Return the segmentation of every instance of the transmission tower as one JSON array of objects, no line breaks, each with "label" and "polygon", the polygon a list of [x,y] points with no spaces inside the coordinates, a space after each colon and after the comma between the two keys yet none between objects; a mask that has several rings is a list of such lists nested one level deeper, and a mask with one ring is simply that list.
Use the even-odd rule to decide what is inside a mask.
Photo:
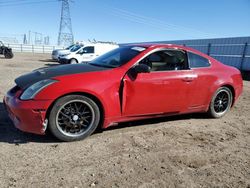
[{"label": "transmission tower", "polygon": [[69,0],[61,0],[62,2],[61,16],[59,32],[58,37],[58,45],[68,45],[73,43],[74,41],[74,39],[72,29],[70,13],[69,6]]}]

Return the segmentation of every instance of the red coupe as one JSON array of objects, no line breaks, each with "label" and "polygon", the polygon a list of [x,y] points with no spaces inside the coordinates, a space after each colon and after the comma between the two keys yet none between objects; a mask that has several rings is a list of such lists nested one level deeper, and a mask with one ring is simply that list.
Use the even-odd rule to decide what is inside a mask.
[{"label": "red coupe", "polygon": [[23,131],[44,135],[47,128],[59,139],[65,141],[81,140],[93,133],[98,126],[105,128],[122,122],[141,119],[197,112],[206,112],[212,117],[217,118],[221,117],[227,113],[241,94],[243,86],[241,74],[237,69],[227,66],[208,56],[196,50],[181,46],[168,44],[140,44],[123,46],[99,57],[88,64],[63,65],[55,67],[39,69],[15,79],[16,86],[9,91],[4,98],[4,103],[9,114],[16,127]]}]

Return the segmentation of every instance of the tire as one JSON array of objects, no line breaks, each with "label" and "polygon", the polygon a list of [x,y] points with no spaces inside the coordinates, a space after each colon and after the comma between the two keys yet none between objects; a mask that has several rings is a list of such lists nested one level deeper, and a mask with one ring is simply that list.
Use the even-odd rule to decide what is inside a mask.
[{"label": "tire", "polygon": [[78,64],[78,61],[75,59],[71,59],[70,62],[70,64]]},{"label": "tire", "polygon": [[49,116],[49,129],[53,135],[57,138],[62,141],[75,141],[84,139],[93,133],[97,128],[100,121],[100,111],[98,105],[91,99],[85,96],[79,95],[68,95],[57,100],[51,110]]},{"label": "tire", "polygon": [[6,50],[5,49],[4,54],[5,58],[10,59],[14,57],[12,56],[14,56],[12,51]]},{"label": "tire", "polygon": [[208,112],[207,112],[210,117],[215,118],[220,118],[224,116],[228,111],[230,111],[232,105],[233,99],[232,91],[229,88],[225,87],[220,87],[214,94],[210,103],[209,109]]}]

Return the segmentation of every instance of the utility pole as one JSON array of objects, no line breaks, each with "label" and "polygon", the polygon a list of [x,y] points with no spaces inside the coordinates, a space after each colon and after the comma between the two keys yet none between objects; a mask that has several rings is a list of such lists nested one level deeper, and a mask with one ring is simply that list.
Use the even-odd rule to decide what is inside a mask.
[{"label": "utility pole", "polygon": [[50,41],[50,37],[49,36],[45,36],[47,37],[44,37],[44,45],[49,45]]},{"label": "utility pole", "polygon": [[29,29],[29,35],[28,36],[29,38],[28,43],[31,44],[31,31]]},{"label": "utility pole", "polygon": [[27,39],[26,34],[24,34],[23,43],[23,44],[27,44]]},{"label": "utility pole", "polygon": [[69,0],[60,0],[62,1],[61,16],[59,32],[58,37],[58,45],[68,45],[73,43],[74,41],[74,39],[72,29],[70,13],[69,6]]},{"label": "utility pole", "polygon": [[35,44],[37,45],[41,45],[42,44],[43,34],[42,33],[34,32],[35,36]]}]

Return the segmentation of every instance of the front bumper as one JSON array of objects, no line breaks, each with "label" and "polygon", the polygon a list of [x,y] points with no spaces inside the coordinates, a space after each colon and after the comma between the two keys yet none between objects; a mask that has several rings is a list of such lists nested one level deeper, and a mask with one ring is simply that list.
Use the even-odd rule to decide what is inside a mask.
[{"label": "front bumper", "polygon": [[58,61],[60,64],[69,64],[69,59],[64,58],[60,57],[59,56]]},{"label": "front bumper", "polygon": [[52,56],[51,56],[53,60],[59,61],[58,60],[59,55],[57,54],[52,54]]},{"label": "front bumper", "polygon": [[5,106],[10,118],[13,122],[16,128],[20,129],[21,131],[38,134],[44,134],[46,129],[45,122],[44,124],[46,117],[46,112],[49,106],[52,102],[52,100],[44,100],[40,101],[36,100],[23,101],[18,98],[19,94],[20,96],[20,91],[13,95],[9,91],[4,98],[3,100],[4,106]]}]

